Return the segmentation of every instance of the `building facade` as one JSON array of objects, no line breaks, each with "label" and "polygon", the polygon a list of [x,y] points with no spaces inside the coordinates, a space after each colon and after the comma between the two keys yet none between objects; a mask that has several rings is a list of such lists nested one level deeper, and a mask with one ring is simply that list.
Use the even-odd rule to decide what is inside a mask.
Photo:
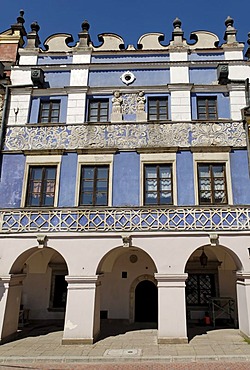
[{"label": "building facade", "polygon": [[92,343],[99,338],[101,319],[146,323],[157,322],[159,343],[187,342],[189,322],[201,320],[207,311],[214,325],[221,320],[225,324],[234,323],[245,336],[250,336],[250,207],[250,189],[248,155],[248,132],[241,113],[247,104],[246,80],[250,77],[249,55],[244,59],[244,44],[237,41],[233,19],[227,17],[223,44],[212,32],[198,31],[191,34],[192,43],[186,42],[179,18],[174,20],[171,40],[168,45],[163,45],[164,34],[151,33],[141,36],[136,47],[132,45],[125,46],[122,38],[115,34],[99,34],[100,46],[95,46],[91,41],[88,22],[84,21],[75,46],[70,34],[53,34],[40,46],[38,23],[32,23],[25,46],[19,45],[17,62],[11,69],[6,108],[2,121],[3,136],[1,157],[0,210],[0,324],[1,342],[5,341],[16,332],[20,314],[29,314],[29,320],[64,320],[63,343]]}]

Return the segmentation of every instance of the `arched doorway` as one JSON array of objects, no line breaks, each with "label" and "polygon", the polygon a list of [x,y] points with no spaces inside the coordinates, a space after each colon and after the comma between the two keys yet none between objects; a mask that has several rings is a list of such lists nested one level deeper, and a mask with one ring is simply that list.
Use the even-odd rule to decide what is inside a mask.
[{"label": "arched doorway", "polygon": [[[26,332],[26,327],[30,330],[30,328],[40,328],[40,334],[52,331],[62,330],[64,322],[67,296],[67,284],[64,277],[68,274],[68,270],[66,262],[61,254],[52,248],[38,248],[34,247],[27,250],[17,257],[10,270],[10,278],[7,301],[5,311],[6,312],[3,327],[3,336],[8,331],[8,336],[16,333],[19,327],[19,334],[24,335],[21,331]],[[11,328],[5,329],[9,322],[13,322]]]},{"label": "arched doorway", "polygon": [[186,282],[186,296],[187,324],[189,340],[196,335],[212,329],[234,327],[238,327],[237,299],[236,288],[236,272],[240,267],[237,256],[227,248],[218,244],[217,246],[204,245],[194,251],[187,262],[185,270],[188,274],[188,278]]},{"label": "arched doorway", "polygon": [[158,296],[157,287],[152,281],[148,280],[143,280],[136,286],[135,293],[135,322],[157,322],[158,318]]},{"label": "arched doorway", "polygon": [[[120,246],[109,251],[101,260],[96,273],[99,274],[101,283],[99,289],[100,306],[101,328],[101,333],[100,338],[102,338],[102,334],[106,336],[113,335],[117,335],[124,332],[138,329],[138,325],[135,325],[135,292],[137,285],[141,282],[146,280],[153,284],[147,289],[154,292],[149,294],[156,297],[154,300],[157,306],[157,289],[154,275],[157,271],[155,264],[151,257],[143,250],[137,247],[133,247],[125,248]],[[152,320],[157,322],[157,313],[152,317],[146,318],[146,322]],[[148,326],[146,325],[140,325],[140,328]],[[142,283],[142,290],[146,288]],[[145,319],[141,318],[140,323]]]}]

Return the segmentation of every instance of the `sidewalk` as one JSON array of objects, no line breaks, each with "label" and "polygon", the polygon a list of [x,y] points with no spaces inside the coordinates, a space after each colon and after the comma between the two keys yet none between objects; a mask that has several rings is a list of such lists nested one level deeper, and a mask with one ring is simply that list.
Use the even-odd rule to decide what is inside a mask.
[{"label": "sidewalk", "polygon": [[5,344],[0,346],[0,364],[7,363],[56,362],[77,362],[81,363],[92,362],[104,362],[145,361],[164,362],[227,361],[233,362],[248,361],[250,367],[250,346],[239,334],[238,329],[228,329],[212,330],[208,331],[204,334],[194,336],[188,344],[157,344],[157,329],[145,329],[130,331],[123,331],[123,334],[113,335],[105,337],[92,345],[61,345],[62,331],[58,327],[50,328],[51,332],[48,333],[48,328],[41,328],[26,333],[27,336]]}]

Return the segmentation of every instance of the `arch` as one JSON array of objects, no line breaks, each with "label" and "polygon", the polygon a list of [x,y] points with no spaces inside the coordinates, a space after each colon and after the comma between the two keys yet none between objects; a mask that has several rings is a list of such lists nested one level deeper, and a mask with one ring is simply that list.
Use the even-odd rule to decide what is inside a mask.
[{"label": "arch", "polygon": [[103,256],[99,262],[99,263],[96,270],[96,274],[102,274],[105,272],[111,272],[116,261],[122,254],[127,254],[125,253],[131,252],[131,254],[135,253],[139,251],[144,253],[149,257],[152,262],[154,266],[155,272],[158,272],[157,269],[155,262],[151,256],[144,250],[140,247],[134,246],[128,248],[123,246],[117,246],[117,247],[110,250]]},{"label": "arch", "polygon": [[[243,266],[239,257],[234,251],[224,245],[218,244],[213,246],[210,244],[205,244],[193,250],[185,264],[185,272],[189,273],[186,282],[186,296],[187,322],[188,328],[198,322],[202,322],[206,313],[208,313],[214,326],[220,325],[220,327],[229,326],[237,327],[238,319],[237,308],[236,271],[241,270]],[[205,253],[205,260],[200,259],[203,253]]]},{"label": "arch", "polygon": [[33,247],[28,249],[23,252],[16,258],[11,267],[9,272],[10,274],[14,274],[23,273],[24,265],[27,260],[36,254],[41,253],[41,251],[49,252],[51,254],[56,253],[61,256],[61,257],[64,261],[67,267],[68,272],[69,271],[67,262],[62,254],[52,247],[39,248],[37,247]]},{"label": "arch", "polygon": [[241,271],[243,268],[243,264],[239,256],[232,250],[229,247],[219,244],[215,246],[211,246],[211,244],[204,244],[194,248],[193,250],[188,256],[185,261],[184,266],[184,272],[187,264],[193,254],[199,250],[202,251],[203,248],[209,249],[214,251],[219,248],[224,249],[229,256],[231,257],[235,264],[237,270]]},{"label": "arch", "polygon": [[136,288],[141,282],[146,280],[152,282],[157,288],[157,282],[154,276],[148,274],[144,274],[135,279],[132,283],[130,287],[129,300],[129,321],[130,323],[134,322],[135,316],[134,308],[135,306],[135,292]]}]

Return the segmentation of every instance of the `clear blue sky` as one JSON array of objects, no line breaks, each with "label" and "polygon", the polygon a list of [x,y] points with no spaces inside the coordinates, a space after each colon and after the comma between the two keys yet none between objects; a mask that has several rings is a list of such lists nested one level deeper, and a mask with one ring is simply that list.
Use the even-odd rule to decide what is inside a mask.
[{"label": "clear blue sky", "polygon": [[250,0],[227,1],[213,0],[177,0],[173,1],[165,0],[122,0],[42,0],[2,0],[0,16],[0,32],[6,30],[15,22],[20,9],[26,11],[24,15],[26,31],[30,31],[30,25],[33,21],[37,21],[41,28],[39,33],[42,44],[47,37],[54,33],[71,33],[75,41],[77,41],[82,21],[86,18],[90,24],[90,34],[95,46],[99,45],[97,35],[101,33],[115,33],[123,37],[125,44],[137,44],[137,41],[142,34],[150,32],[160,32],[165,34],[166,44],[170,40],[173,28],[172,23],[175,17],[180,17],[185,38],[190,41],[189,36],[192,31],[205,30],[216,33],[222,44],[225,28],[224,21],[229,14],[234,20],[234,26],[238,31],[237,40],[246,43],[247,35],[250,30]]}]

